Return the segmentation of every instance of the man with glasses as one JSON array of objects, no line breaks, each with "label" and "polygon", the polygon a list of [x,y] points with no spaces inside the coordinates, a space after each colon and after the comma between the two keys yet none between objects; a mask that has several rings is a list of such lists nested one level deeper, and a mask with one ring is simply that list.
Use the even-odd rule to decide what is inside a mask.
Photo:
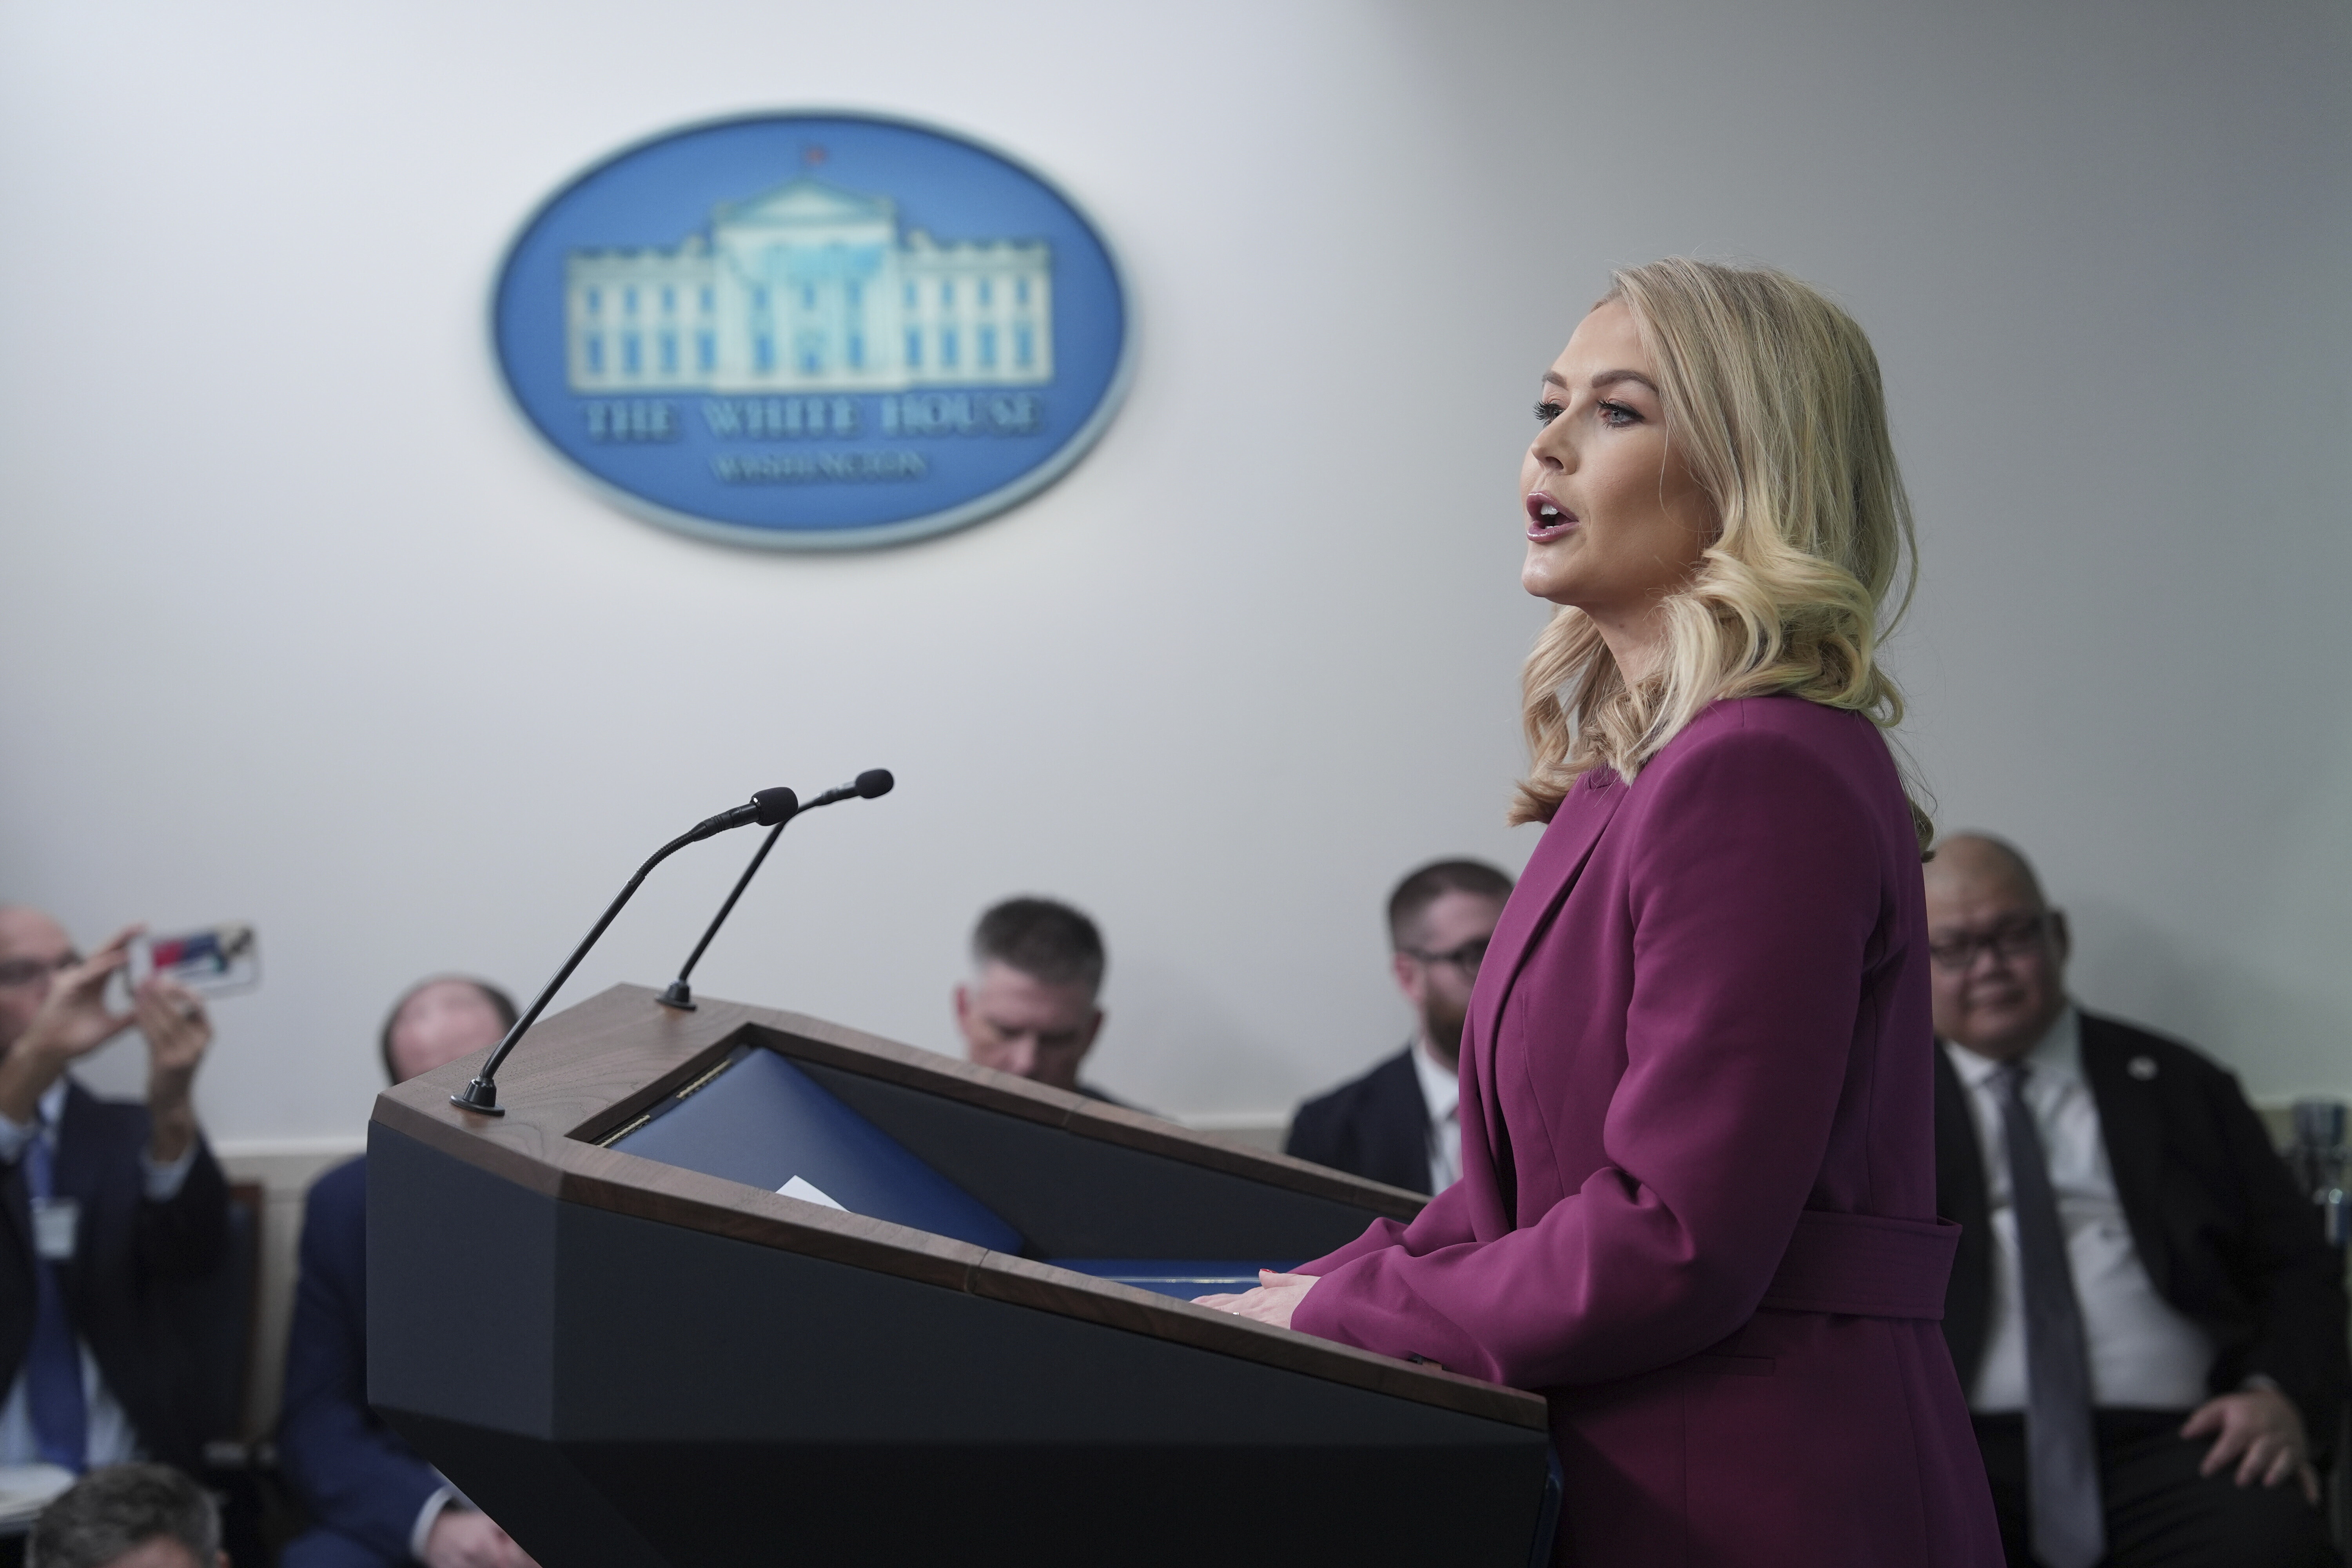
[{"label": "man with glasses", "polygon": [[[192,1402],[198,1372],[185,1363],[173,1285],[210,1274],[226,1250],[226,1185],[195,1121],[193,1077],[214,1037],[196,994],[160,974],[136,987],[129,1012],[110,1011],[105,994],[137,930],[125,931],[85,961],[56,921],[34,910],[0,906],[0,1465],[47,1462],[76,1471],[146,1457],[194,1469],[200,1462],[203,1414]],[[148,1094],[144,1104],[99,1100],[67,1075],[71,1065],[135,1026],[149,1043]]]},{"label": "man with glasses", "polygon": [[1507,874],[1482,862],[1454,858],[1424,866],[1405,878],[1391,895],[1388,908],[1392,977],[1413,1012],[1416,1031],[1404,1048],[1363,1076],[1299,1107],[1286,1146],[1287,1153],[1399,1187],[1435,1194],[1459,1176],[1458,1055],[1472,985],[1513,883]]},{"label": "man with glasses", "polygon": [[1926,868],[1937,1065],[1938,1210],[1963,1226],[1942,1322],[1973,1414],[2010,1563],[2057,1568],[2336,1563],[2317,1503],[2315,1441],[2333,1438],[2347,1378],[2343,1266],[2231,1075],[2189,1047],[2075,1007],[2063,986],[2071,934],[2020,852],[1987,836],[1948,838]]}]

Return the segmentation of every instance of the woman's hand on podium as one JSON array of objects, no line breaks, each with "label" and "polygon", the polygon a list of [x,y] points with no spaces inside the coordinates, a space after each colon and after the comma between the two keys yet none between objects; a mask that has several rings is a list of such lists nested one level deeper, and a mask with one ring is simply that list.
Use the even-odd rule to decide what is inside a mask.
[{"label": "woman's hand on podium", "polygon": [[1193,1299],[1195,1303],[1282,1328],[1289,1328],[1298,1302],[1318,1281],[1318,1277],[1259,1270],[1260,1287],[1240,1294],[1208,1295]]},{"label": "woman's hand on podium", "polygon": [[429,1529],[424,1557],[426,1568],[538,1568],[533,1560],[488,1516],[470,1508],[452,1504],[444,1508]]}]

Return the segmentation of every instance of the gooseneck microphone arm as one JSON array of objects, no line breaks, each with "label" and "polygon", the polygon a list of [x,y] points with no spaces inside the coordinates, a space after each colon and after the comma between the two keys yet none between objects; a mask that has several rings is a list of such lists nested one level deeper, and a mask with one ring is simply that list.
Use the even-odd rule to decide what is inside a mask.
[{"label": "gooseneck microphone arm", "polygon": [[[759,847],[677,974],[657,1001],[663,1005],[678,1010],[696,1010],[689,981],[690,974],[769,854],[789,819],[776,823]],[[850,798],[875,798],[890,791],[896,782],[888,770],[876,769],[863,773],[853,783],[829,790],[799,806],[802,813]]]},{"label": "gooseneck microphone arm", "polygon": [[450,1097],[452,1103],[465,1110],[493,1117],[505,1114],[497,1102],[496,1072],[654,868],[678,849],[730,829],[757,822],[780,827],[800,808],[792,790],[779,788],[758,791],[748,804],[708,818],[656,851],[640,868],[527,1010],[510,1028],[464,1090]]},{"label": "gooseneck microphone arm", "polygon": [[657,1001],[662,1005],[678,1010],[696,1010],[688,980],[693,970],[781,835],[786,824],[779,823],[767,834],[677,974]]}]

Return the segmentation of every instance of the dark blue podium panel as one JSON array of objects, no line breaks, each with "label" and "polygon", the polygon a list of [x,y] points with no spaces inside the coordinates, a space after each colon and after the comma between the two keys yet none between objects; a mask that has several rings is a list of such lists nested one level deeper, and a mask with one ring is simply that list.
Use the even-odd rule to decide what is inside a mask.
[{"label": "dark blue podium panel", "polygon": [[[1024,1252],[1024,1237],[1013,1226],[780,1055],[752,1045],[740,1045],[717,1072],[666,1103],[644,1124],[610,1146],[648,1159],[841,1208],[1013,1255]],[[1045,1261],[1089,1276],[1186,1300],[1204,1294],[1237,1292],[1255,1287],[1260,1268],[1287,1269],[1301,1258],[1255,1259],[1052,1258]]]},{"label": "dark blue podium panel", "polygon": [[1244,1263],[1315,1258],[1357,1239],[1374,1215],[1332,1197],[1276,1186],[1246,1175],[996,1112],[924,1089],[804,1059],[797,1063],[807,1077],[1020,1232],[1032,1259],[1206,1259]]},{"label": "dark blue podium panel", "polygon": [[811,1201],[828,1201],[844,1210],[1018,1256],[1024,1249],[1023,1236],[1004,1220],[772,1050],[739,1044],[715,1075],[664,1104],[646,1124],[613,1142],[612,1147],[637,1156]]}]

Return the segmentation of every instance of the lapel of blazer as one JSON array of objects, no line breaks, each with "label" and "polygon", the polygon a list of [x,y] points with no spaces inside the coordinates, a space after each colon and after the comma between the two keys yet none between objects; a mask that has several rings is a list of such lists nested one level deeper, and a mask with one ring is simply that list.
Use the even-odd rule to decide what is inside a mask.
[{"label": "lapel of blazer", "polygon": [[2156,1100],[2157,1082],[2134,1080],[2126,1067],[2131,1047],[2104,1020],[2078,1011],[2082,1067],[2099,1115],[2102,1136],[2118,1196],[2140,1258],[2159,1295],[2171,1299],[2170,1251],[2160,1209],[2163,1121]]},{"label": "lapel of blazer", "polygon": [[1972,1385],[1981,1355],[1992,1280],[1983,1152],[1965,1089],[1940,1041],[1933,1044],[1937,1188],[1937,1213],[1960,1226],[1961,1232],[1947,1289],[1944,1332],[1964,1389]]},{"label": "lapel of blazer", "polygon": [[[1564,801],[1507,902],[1474,987],[1462,1079],[1464,1120],[1478,1115],[1486,1129],[1489,1150],[1508,1150],[1495,1076],[1496,1049],[1504,1003],[1534,946],[1570,892],[1628,791],[1613,773],[1583,776]],[[1600,789],[1591,787],[1603,775],[1607,783]]]},{"label": "lapel of blazer", "polygon": [[1608,788],[1591,790],[1589,773],[1564,801],[1507,902],[1493,936],[1474,990],[1471,1012],[1481,1039],[1491,1045],[1505,999],[1536,942],[1573,885],[1627,792],[1611,774]]},{"label": "lapel of blazer", "polygon": [[1966,1090],[1938,1040],[1935,1047],[1935,1110],[1937,1213],[1960,1225],[1982,1229],[1989,1220],[1982,1152]]},{"label": "lapel of blazer", "polygon": [[14,1238],[13,1243],[29,1259],[33,1253],[33,1234],[30,1216],[26,1156],[20,1156],[16,1164],[5,1172],[4,1181],[0,1181],[0,1210],[5,1210],[7,1223]]},{"label": "lapel of blazer", "polygon": [[1381,1143],[1377,1151],[1367,1150],[1381,1173],[1376,1178],[1418,1191],[1427,1191],[1430,1183],[1428,1156],[1429,1114],[1411,1054],[1419,1048],[1417,1042],[1408,1041],[1404,1057],[1391,1058],[1391,1066],[1401,1069],[1378,1084],[1381,1091],[1370,1130]]},{"label": "lapel of blazer", "polygon": [[60,1114],[55,1156],[53,1188],[58,1195],[77,1197],[88,1208],[98,1196],[102,1156],[98,1123],[92,1115],[96,1100],[77,1083],[68,1079],[67,1096]]}]

